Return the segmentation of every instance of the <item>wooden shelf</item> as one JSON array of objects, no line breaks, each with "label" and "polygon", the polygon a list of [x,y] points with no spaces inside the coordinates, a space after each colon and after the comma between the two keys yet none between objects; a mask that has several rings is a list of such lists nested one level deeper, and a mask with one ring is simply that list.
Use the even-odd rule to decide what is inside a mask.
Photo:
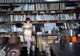
[{"label": "wooden shelf", "polygon": [[62,10],[35,10],[23,11],[0,11],[0,15],[4,14],[2,15],[7,14],[11,14],[11,15],[15,14],[13,15],[20,14],[22,15],[27,14],[32,14],[30,15],[34,14],[32,15],[36,14],[34,15],[39,14],[58,14],[71,13],[80,13],[80,10],[74,9],[66,9]]},{"label": "wooden shelf", "polygon": [[0,32],[0,34],[11,35],[16,35],[16,32]]},{"label": "wooden shelf", "polygon": [[47,21],[41,21],[31,22],[34,24],[39,23],[37,24],[49,23],[67,23],[65,22],[69,23],[73,23],[80,22],[79,20],[49,20]]},{"label": "wooden shelf", "polygon": [[[24,35],[24,33],[22,32],[17,33],[19,32],[0,32],[0,34],[7,35],[13,35],[17,36],[20,35]],[[33,31],[33,35],[36,35],[35,31],[34,33]]]},{"label": "wooden shelf", "polygon": [[[49,20],[45,21],[47,20],[44,20],[40,21],[31,21],[32,24],[38,24],[51,23],[67,23],[65,22],[69,23],[73,23],[80,22],[80,20]],[[26,21],[10,21],[6,22],[0,22],[0,25],[4,25],[11,24],[22,23],[22,24]]]}]

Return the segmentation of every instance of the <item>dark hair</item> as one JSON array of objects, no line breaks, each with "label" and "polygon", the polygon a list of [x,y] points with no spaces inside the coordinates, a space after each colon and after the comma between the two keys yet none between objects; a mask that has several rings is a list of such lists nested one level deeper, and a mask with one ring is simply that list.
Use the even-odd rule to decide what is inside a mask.
[{"label": "dark hair", "polygon": [[26,21],[30,21],[30,18],[26,18]]}]

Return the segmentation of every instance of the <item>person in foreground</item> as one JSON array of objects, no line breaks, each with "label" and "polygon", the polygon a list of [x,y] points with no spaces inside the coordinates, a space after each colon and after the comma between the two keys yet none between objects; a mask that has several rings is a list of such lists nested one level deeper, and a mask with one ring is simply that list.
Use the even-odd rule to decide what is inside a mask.
[{"label": "person in foreground", "polygon": [[32,35],[32,24],[30,22],[30,18],[26,18],[26,23],[23,24],[22,28],[24,32],[24,37],[26,41],[27,47],[27,54],[30,54],[30,50],[32,38],[31,39]]}]

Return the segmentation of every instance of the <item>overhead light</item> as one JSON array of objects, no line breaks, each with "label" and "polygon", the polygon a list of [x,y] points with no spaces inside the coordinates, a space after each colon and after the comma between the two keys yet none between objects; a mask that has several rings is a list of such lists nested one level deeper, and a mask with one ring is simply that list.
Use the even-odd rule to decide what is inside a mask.
[{"label": "overhead light", "polygon": [[44,0],[47,1],[61,1],[59,0]]}]

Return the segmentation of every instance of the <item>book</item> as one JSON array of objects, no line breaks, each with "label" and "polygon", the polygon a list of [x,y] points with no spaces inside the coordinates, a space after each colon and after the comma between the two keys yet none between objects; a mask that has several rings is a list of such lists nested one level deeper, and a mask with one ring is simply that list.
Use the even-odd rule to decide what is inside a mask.
[{"label": "book", "polygon": [[64,10],[65,8],[65,3],[60,3],[60,10]]}]

